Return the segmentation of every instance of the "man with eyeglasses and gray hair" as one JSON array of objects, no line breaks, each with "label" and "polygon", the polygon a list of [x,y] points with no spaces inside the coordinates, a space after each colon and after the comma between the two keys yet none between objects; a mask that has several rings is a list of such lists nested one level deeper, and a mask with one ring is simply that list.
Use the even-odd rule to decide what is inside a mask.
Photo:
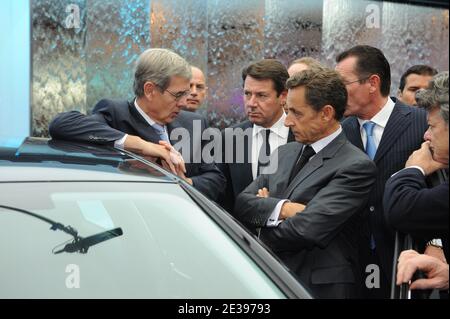
[{"label": "man with eyeglasses and gray hair", "polygon": [[[205,163],[201,158],[199,162],[192,159],[195,154],[201,154],[204,145],[203,141],[194,141],[195,137],[201,139],[201,134],[197,137],[193,135],[194,127],[200,127],[200,134],[207,128],[206,120],[199,115],[181,110],[186,106],[188,96],[190,92],[191,67],[181,56],[167,49],[154,48],[147,50],[141,54],[137,62],[134,77],[134,87],[135,98],[132,102],[104,99],[97,103],[90,116],[74,111],[59,114],[50,124],[49,130],[52,138],[109,145],[134,152],[144,156],[156,157],[162,160],[162,164],[212,200],[217,200],[226,182],[224,176],[214,163]],[[190,137],[188,151],[183,147],[183,158],[172,147],[183,138],[181,131],[187,132]]]},{"label": "man with eyeglasses and gray hair", "polygon": [[[425,140],[420,149],[411,154],[403,169],[391,177],[387,182],[384,197],[384,205],[388,222],[394,228],[419,238],[432,239],[426,244],[427,249],[423,255],[413,250],[403,251],[399,259],[397,277],[397,284],[408,283],[417,269],[426,272],[426,278],[415,281],[411,284],[411,289],[433,289],[448,290],[449,270],[448,261],[449,203],[449,186],[448,179],[439,185],[432,187],[427,186],[426,178],[440,169],[448,169],[449,157],[449,71],[440,73],[433,77],[429,84],[429,88],[417,91],[416,98],[419,106],[426,108],[428,115],[428,129],[423,136]],[[436,249],[438,253],[429,251],[429,247]]]}]

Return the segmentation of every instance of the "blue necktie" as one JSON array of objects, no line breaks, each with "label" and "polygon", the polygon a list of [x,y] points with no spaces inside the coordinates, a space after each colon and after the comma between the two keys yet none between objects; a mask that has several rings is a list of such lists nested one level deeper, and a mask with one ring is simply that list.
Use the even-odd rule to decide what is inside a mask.
[{"label": "blue necktie", "polygon": [[[366,133],[366,152],[369,157],[373,160],[375,156],[377,150],[373,135],[373,131],[375,124],[375,123],[370,121],[363,124],[363,127]],[[371,233],[370,236],[370,248],[371,250],[375,250],[376,246],[375,239],[373,233]]]},{"label": "blue necktie", "polygon": [[170,143],[170,141],[165,131],[163,126],[157,123],[154,123],[152,126],[157,132],[160,138],[160,140],[165,141]]},{"label": "blue necktie", "polygon": [[363,124],[363,127],[366,133],[366,152],[369,157],[369,158],[373,160],[375,156],[377,150],[373,135],[373,131],[375,124],[375,123],[370,121]]}]

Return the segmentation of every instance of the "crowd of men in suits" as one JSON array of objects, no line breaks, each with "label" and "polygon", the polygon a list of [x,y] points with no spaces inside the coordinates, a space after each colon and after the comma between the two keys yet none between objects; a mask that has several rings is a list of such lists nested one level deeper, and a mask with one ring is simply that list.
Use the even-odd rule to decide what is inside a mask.
[{"label": "crowd of men in suits", "polygon": [[[208,141],[196,137],[195,131],[204,132],[208,129],[206,119],[194,112],[203,103],[207,89],[203,72],[172,51],[164,49],[150,49],[141,54],[135,69],[134,91],[136,98],[132,101],[101,100],[88,116],[75,111],[59,114],[49,126],[52,138],[111,145],[158,159],[162,165],[224,208],[266,244],[318,298],[389,298],[393,274],[395,230],[418,236],[425,242],[431,239],[442,239],[446,250],[448,241],[448,181],[432,188],[427,185],[427,177],[439,170],[448,170],[448,72],[437,73],[434,69],[424,66],[412,68],[402,76],[398,99],[390,97],[391,75],[389,63],[380,49],[365,45],[359,45],[337,55],[335,70],[328,69],[311,58],[296,59],[288,69],[278,60],[266,59],[250,64],[242,71],[243,95],[247,120],[222,131],[214,144],[213,153],[216,162],[194,158],[196,154],[204,154]],[[435,251],[425,251],[425,255],[408,251],[401,255],[396,280],[398,284],[409,281],[415,270],[422,268],[432,280],[441,280],[433,288],[448,289],[448,264],[436,241],[430,241]],[[376,281],[368,283],[368,270],[372,264],[378,268]],[[186,143],[180,129],[184,130],[190,138]],[[418,104],[424,108],[412,107],[405,104]]]}]

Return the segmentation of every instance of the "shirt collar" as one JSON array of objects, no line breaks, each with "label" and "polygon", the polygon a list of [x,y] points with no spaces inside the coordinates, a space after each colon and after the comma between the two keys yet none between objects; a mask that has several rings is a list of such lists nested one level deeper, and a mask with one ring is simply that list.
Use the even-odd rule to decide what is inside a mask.
[{"label": "shirt collar", "polygon": [[342,131],[342,127],[340,125],[339,128],[333,133],[315,142],[310,145],[314,150],[316,154],[318,153],[336,138]]},{"label": "shirt collar", "polygon": [[[285,120],[287,116],[283,111],[282,114],[278,121],[271,127],[269,128],[271,132],[276,134],[280,137],[283,138],[287,138],[289,134],[289,128],[284,125]],[[261,126],[255,124],[253,127],[253,137],[259,134],[262,130],[268,129]]]},{"label": "shirt collar", "polygon": [[[395,104],[393,100],[389,97],[386,103],[383,107],[370,121],[374,122],[376,125],[381,127],[384,129],[386,126],[390,116],[394,108]],[[363,124],[370,120],[363,120],[359,118],[358,119],[359,124],[362,129],[363,125]]]},{"label": "shirt collar", "polygon": [[139,106],[137,102],[137,99],[135,99],[134,104],[135,107],[140,114],[146,121],[150,126],[152,126],[157,123],[149,117]]}]

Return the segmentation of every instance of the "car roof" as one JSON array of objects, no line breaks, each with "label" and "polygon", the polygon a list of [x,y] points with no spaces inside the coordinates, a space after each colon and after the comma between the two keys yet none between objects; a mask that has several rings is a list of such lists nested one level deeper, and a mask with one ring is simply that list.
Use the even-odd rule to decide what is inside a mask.
[{"label": "car roof", "polygon": [[149,162],[132,154],[108,146],[32,137],[21,138],[0,137],[0,182],[35,181],[123,181],[169,183],[174,183],[176,179],[157,165]]}]

